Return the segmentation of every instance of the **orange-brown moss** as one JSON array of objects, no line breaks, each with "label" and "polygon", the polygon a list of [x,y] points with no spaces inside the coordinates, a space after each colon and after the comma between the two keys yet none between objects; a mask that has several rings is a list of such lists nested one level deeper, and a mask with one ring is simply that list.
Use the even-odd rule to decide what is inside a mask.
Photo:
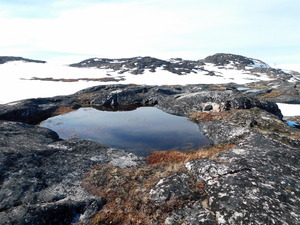
[{"label": "orange-brown moss", "polygon": [[149,157],[144,160],[150,164],[155,164],[168,163],[166,164],[175,163],[184,163],[194,159],[199,159],[210,158],[220,152],[226,151],[234,147],[236,145],[232,143],[229,143],[225,144],[218,144],[206,149],[202,149],[195,151],[186,152],[182,152],[174,150],[170,151],[156,151],[152,153]]},{"label": "orange-brown moss", "polygon": [[189,114],[189,119],[194,122],[198,123],[204,121],[221,120],[227,120],[232,118],[236,112],[238,110],[232,110],[228,111],[212,112],[197,112],[190,115]]},{"label": "orange-brown moss", "polygon": [[219,90],[224,91],[228,89],[225,87],[219,87],[215,86],[213,87],[209,87],[209,89],[214,90]]},{"label": "orange-brown moss", "polygon": [[274,91],[258,96],[258,98],[274,98],[279,97],[283,95],[292,96],[297,96],[297,95],[286,93],[284,93],[276,91]]},{"label": "orange-brown moss", "polygon": [[[82,185],[87,191],[93,194],[98,195],[106,199],[107,203],[102,210],[97,213],[88,224],[90,225],[103,224],[120,224],[124,225],[131,224],[140,224],[144,225],[157,224],[162,224],[168,215],[173,211],[182,207],[188,203],[183,199],[174,198],[167,202],[158,205],[153,203],[149,197],[150,189],[162,178],[167,177],[174,173],[185,170],[183,165],[171,168],[159,165],[150,165],[139,168],[121,168],[109,165],[105,166],[97,166],[88,174]],[[194,189],[202,195],[205,195],[204,186],[196,183]]]},{"label": "orange-brown moss", "polygon": [[276,91],[271,91],[273,92],[268,93],[258,96],[260,98],[275,98],[280,96],[285,95],[284,93]]},{"label": "orange-brown moss", "polygon": [[266,85],[248,85],[245,87],[252,89],[266,89],[269,87]]},{"label": "orange-brown moss", "polygon": [[[99,224],[103,225],[110,224],[116,225],[139,224],[144,225],[163,224],[165,220],[173,211],[193,203],[190,199],[175,197],[164,203],[156,204],[151,200],[149,194],[151,189],[157,184],[160,179],[165,178],[177,173],[182,173],[189,174],[183,163],[193,159],[209,158],[220,152],[225,151],[236,146],[233,144],[224,144],[222,145],[215,145],[210,148],[184,153],[176,151],[167,151],[155,152],[145,160],[150,164],[137,168],[121,168],[110,165],[100,166],[95,166],[93,170],[88,173],[82,184],[85,190],[92,194],[100,196],[106,199],[107,203],[92,219],[88,224],[93,225]],[[205,183],[197,181],[192,175],[187,175],[191,178],[189,187],[196,195],[198,200],[206,198]]]},{"label": "orange-brown moss", "polygon": [[53,116],[64,114],[71,112],[77,109],[77,108],[69,106],[61,106],[63,107],[59,107],[53,114]]}]

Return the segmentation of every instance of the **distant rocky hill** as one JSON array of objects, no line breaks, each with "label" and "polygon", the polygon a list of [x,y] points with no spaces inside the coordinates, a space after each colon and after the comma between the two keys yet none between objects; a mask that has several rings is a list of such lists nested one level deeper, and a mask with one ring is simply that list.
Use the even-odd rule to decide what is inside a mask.
[{"label": "distant rocky hill", "polygon": [[2,64],[13,61],[22,61],[26,62],[41,63],[46,63],[46,61],[37,60],[29,59],[21,57],[5,56],[0,56],[0,64]]},{"label": "distant rocky hill", "polygon": [[134,57],[132,58],[109,59],[105,58],[94,58],[88,59],[78,63],[72,64],[69,66],[76,67],[96,67],[100,69],[110,69],[117,70],[121,74],[125,72],[129,72],[133,74],[143,74],[145,70],[149,70],[152,72],[156,72],[157,68],[161,68],[170,72],[180,75],[193,72],[195,70],[199,70],[204,63],[201,61],[182,60],[181,58],[172,59],[168,61],[155,58],[151,57]]},{"label": "distant rocky hill", "polygon": [[232,54],[218,53],[211,56],[206,57],[203,61],[206,63],[212,63],[219,66],[225,66],[229,64],[232,64],[242,66],[245,68],[247,66],[254,66],[266,68],[270,68],[271,67],[267,64],[259,60],[246,57],[238,55]]},{"label": "distant rocky hill", "polygon": [[213,66],[218,69],[242,70],[249,74],[264,73],[273,76],[278,76],[283,79],[292,77],[291,75],[279,69],[272,68],[266,63],[260,60],[233,54],[219,53],[200,60],[186,60],[179,58],[173,58],[169,60],[163,60],[151,57],[144,57],[122,58],[118,59],[98,58],[91,58],[69,66],[82,68],[91,67],[102,69],[108,69],[116,71],[120,74],[127,72],[137,75],[142,74],[147,70],[151,72],[155,72],[160,69],[179,75],[183,75],[191,73],[206,72],[212,76],[218,74],[212,69],[206,66]]},{"label": "distant rocky hill", "polygon": [[[233,79],[241,77],[245,75],[251,75],[250,80],[256,81],[265,80],[263,77],[270,77],[268,78],[289,81],[292,77],[299,81],[299,75],[294,73],[288,72],[281,69],[273,68],[266,63],[258,59],[255,59],[239,55],[224,53],[219,53],[197,60],[187,60],[180,58],[172,58],[168,60],[164,60],[148,56],[144,57],[120,58],[116,59],[104,58],[92,58],[76,63],[70,64],[69,67],[86,68],[96,68],[107,71],[107,75],[115,77],[109,77],[109,81],[116,78],[116,81],[127,79],[123,76],[129,74],[138,75],[142,75],[148,72],[155,73],[165,71],[178,75],[197,74],[218,77],[227,77],[228,71],[232,71],[231,75],[235,73],[240,74],[238,77],[234,77]],[[46,63],[46,61],[29,59],[21,57],[5,56],[0,56],[0,64],[2,64],[13,61],[18,61],[38,63]],[[39,81],[39,76],[35,78]],[[238,83],[236,79],[232,81]]]}]

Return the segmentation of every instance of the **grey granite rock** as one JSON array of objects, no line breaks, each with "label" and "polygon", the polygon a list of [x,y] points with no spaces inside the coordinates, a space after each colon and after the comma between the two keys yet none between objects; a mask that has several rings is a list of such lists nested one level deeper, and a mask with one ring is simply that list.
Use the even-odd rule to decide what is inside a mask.
[{"label": "grey granite rock", "polygon": [[165,222],[166,224],[175,225],[216,225],[217,223],[214,213],[202,206],[206,204],[207,203],[195,202],[193,205],[184,207],[184,208],[175,212],[166,219]]},{"label": "grey granite rock", "polygon": [[109,148],[94,142],[83,140],[61,140],[55,132],[47,129],[17,122],[0,121],[0,163],[1,173],[0,180],[1,184],[0,189],[0,224],[70,224],[71,222],[86,221],[105,204],[105,200],[99,197],[89,194],[82,188],[80,184],[86,172],[91,169],[93,165],[106,164],[112,163],[113,165],[126,167],[131,166],[136,166],[141,163],[139,158],[132,154],[127,152]]},{"label": "grey granite rock", "polygon": [[187,174],[184,173],[180,173],[182,174],[176,174],[166,178],[161,179],[156,185],[155,187],[151,189],[150,193],[150,197],[157,205],[157,203],[161,203],[169,201],[172,197],[183,198],[188,198],[192,199],[194,194],[192,189],[188,187],[191,183],[190,178]]},{"label": "grey granite rock", "polygon": [[207,184],[206,189],[208,196],[208,208],[215,216],[218,224],[297,224],[300,218],[299,214],[300,210],[299,198],[300,194],[299,171],[300,173],[299,163],[300,157],[299,148],[293,148],[274,141],[268,138],[252,132],[249,136],[239,141],[236,147],[229,151],[219,154],[217,161],[211,160],[195,160],[187,163],[186,166],[199,180],[203,181]]}]

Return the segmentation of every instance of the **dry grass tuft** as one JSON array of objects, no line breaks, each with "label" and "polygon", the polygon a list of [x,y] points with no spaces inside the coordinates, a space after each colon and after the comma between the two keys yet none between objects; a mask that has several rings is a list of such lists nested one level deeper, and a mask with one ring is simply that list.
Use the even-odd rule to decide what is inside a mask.
[{"label": "dry grass tuft", "polygon": [[299,96],[294,94],[288,93],[284,93],[276,91],[271,91],[273,92],[268,93],[258,96],[260,98],[275,98],[283,95],[292,96]]},{"label": "dry grass tuft", "polygon": [[221,120],[228,120],[232,118],[234,114],[237,110],[231,110],[229,111],[211,112],[201,112],[191,113],[193,114],[189,115],[189,119],[194,122],[198,123],[204,121]]},{"label": "dry grass tuft", "polygon": [[246,85],[247,88],[254,89],[265,89],[270,88],[266,85]]},{"label": "dry grass tuft", "polygon": [[275,98],[286,94],[281,92],[275,91],[271,91],[273,92],[268,93],[258,96],[260,98]]},{"label": "dry grass tuft", "polygon": [[168,151],[156,151],[152,153],[149,157],[145,159],[146,162],[150,164],[160,164],[165,163],[169,164],[178,163],[185,163],[191,160],[198,159],[205,159],[210,158],[218,153],[229,150],[230,149],[236,146],[232,143],[228,143],[226,144],[220,144],[214,145],[211,147],[207,149],[204,148],[196,151],[185,152],[181,152],[176,150]]},{"label": "dry grass tuft", "polygon": [[209,89],[214,90],[219,90],[224,91],[228,89],[225,87],[220,87],[214,86],[216,87],[209,87]]},{"label": "dry grass tuft", "polygon": [[52,116],[54,116],[68,113],[76,110],[78,108],[76,108],[69,106],[62,106],[60,107],[54,112]]},{"label": "dry grass tuft", "polygon": [[79,136],[77,135],[79,134],[74,133],[70,134],[70,137],[74,138]]},{"label": "dry grass tuft", "polygon": [[[99,195],[107,200],[107,203],[102,210],[95,215],[90,222],[89,225],[104,224],[115,224],[141,224],[145,225],[156,224],[162,224],[166,218],[171,212],[184,206],[187,202],[182,199],[178,199],[174,198],[167,202],[158,205],[153,203],[149,197],[149,193],[152,187],[162,178],[167,177],[174,173],[186,170],[183,165],[166,169],[164,166],[158,165],[154,166],[150,165],[139,168],[121,168],[110,165],[104,166],[96,166],[87,176],[82,185],[87,191],[95,195]],[[197,185],[194,189],[204,194],[204,189],[198,190],[201,186]]]},{"label": "dry grass tuft", "polygon": [[[190,160],[195,159],[209,158],[220,152],[225,151],[235,146],[234,144],[215,145],[208,149],[202,149],[198,151],[189,152],[185,153],[176,151],[167,151],[155,152],[145,160],[150,164],[141,167],[121,168],[110,165],[100,166],[95,166],[93,170],[88,173],[82,184],[83,188],[90,193],[100,196],[106,199],[107,203],[91,220],[88,224],[93,225],[99,224],[104,225],[108,224],[115,225],[140,224],[141,225],[164,224],[165,219],[175,210],[177,210],[187,205],[192,204],[196,200],[202,200],[206,198],[205,183],[197,181],[185,168],[184,163]],[[151,189],[163,178],[179,173],[184,173],[188,175],[190,180],[189,187],[192,192],[193,199],[188,199],[185,197],[173,197],[168,201],[158,204],[152,201],[149,194]]]}]

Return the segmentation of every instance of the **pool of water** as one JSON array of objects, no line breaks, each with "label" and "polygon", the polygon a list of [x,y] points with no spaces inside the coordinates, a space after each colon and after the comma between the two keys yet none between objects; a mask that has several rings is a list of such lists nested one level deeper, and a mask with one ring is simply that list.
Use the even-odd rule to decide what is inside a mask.
[{"label": "pool of water", "polygon": [[182,151],[186,151],[199,148],[208,145],[212,142],[201,134],[198,126],[184,117],[177,116],[166,113],[154,107],[141,107],[131,111],[118,111],[114,112],[97,110],[93,108],[83,108],[66,114],[53,117],[41,123],[41,126],[49,128],[57,132],[61,138],[65,139],[74,138],[88,139],[97,141],[111,147],[127,150],[132,152],[140,156],[148,156],[154,150],[165,150],[176,149]]}]

